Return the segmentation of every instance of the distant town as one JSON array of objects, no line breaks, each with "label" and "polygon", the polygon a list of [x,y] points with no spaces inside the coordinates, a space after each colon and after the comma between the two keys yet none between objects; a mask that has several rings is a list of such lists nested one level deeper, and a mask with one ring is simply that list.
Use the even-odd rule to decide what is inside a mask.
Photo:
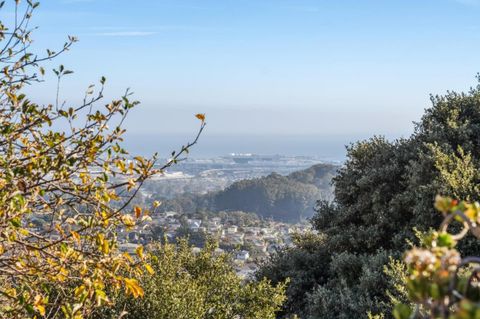
[{"label": "distant town", "polygon": [[133,253],[139,245],[147,245],[154,240],[166,240],[173,242],[180,237],[184,236],[198,238],[192,243],[194,251],[199,251],[208,237],[218,242],[219,246],[216,250],[217,253],[231,253],[238,274],[246,278],[257,269],[257,262],[279,249],[293,244],[293,236],[303,234],[311,230],[310,224],[306,223],[298,224],[291,224],[273,221],[256,220],[248,226],[238,224],[228,216],[236,213],[245,214],[241,212],[231,212],[223,215],[228,217],[194,218],[189,218],[176,212],[167,212],[153,215],[152,220],[145,226],[139,226],[129,230],[122,229],[118,235],[121,250]]},{"label": "distant town", "polygon": [[[161,197],[172,198],[182,193],[203,194],[224,189],[236,181],[255,178],[265,176],[274,172],[282,175],[286,175],[295,171],[305,169],[313,165],[326,162],[319,157],[303,156],[266,155],[246,154],[241,154],[233,153],[228,155],[211,158],[199,159],[189,158],[182,161],[168,169],[165,174],[155,177],[146,184],[142,191],[144,195],[149,196],[153,193]],[[327,163],[338,163],[329,161]]]},{"label": "distant town", "polygon": [[[194,251],[199,251],[208,238],[218,241],[217,253],[231,253],[238,274],[246,278],[256,270],[258,262],[280,248],[292,245],[295,234],[303,234],[311,230],[310,224],[306,222],[292,224],[261,218],[255,215],[240,211],[199,214],[193,211],[187,214],[174,211],[166,211],[152,214],[152,221],[145,226],[119,232],[120,249],[133,253],[138,245],[146,245],[155,240],[166,240],[173,242],[181,237],[189,237]],[[152,197],[172,198],[186,193],[201,194],[223,190],[236,181],[261,177],[274,173],[286,175],[296,171],[302,170],[323,162],[321,159],[313,157],[272,155],[238,154],[230,154],[225,156],[207,159],[187,159],[172,167],[162,175],[154,178],[141,191],[141,195],[147,200]]]}]

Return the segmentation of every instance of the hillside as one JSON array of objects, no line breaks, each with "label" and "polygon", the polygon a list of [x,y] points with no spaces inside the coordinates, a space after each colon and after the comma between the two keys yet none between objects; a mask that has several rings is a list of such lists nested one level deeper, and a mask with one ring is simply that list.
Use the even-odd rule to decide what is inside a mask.
[{"label": "hillside", "polygon": [[330,183],[339,166],[331,164],[317,164],[307,169],[295,172],[285,176],[275,173],[263,177],[238,181],[223,190],[202,195],[184,194],[173,199],[164,201],[163,210],[172,210],[185,213],[201,210],[210,211],[242,211],[255,213],[259,216],[277,220],[293,222],[313,216],[315,202],[319,199],[329,199],[332,195],[332,187]]}]

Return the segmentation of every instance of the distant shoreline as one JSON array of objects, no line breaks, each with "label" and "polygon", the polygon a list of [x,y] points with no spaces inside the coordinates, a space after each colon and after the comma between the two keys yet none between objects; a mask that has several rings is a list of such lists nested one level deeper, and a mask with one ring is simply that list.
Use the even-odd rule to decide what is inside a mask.
[{"label": "distant shoreline", "polygon": [[[197,159],[221,157],[233,153],[239,153],[243,154],[248,153],[266,155],[300,156],[313,157],[321,161],[336,162],[344,162],[346,158],[346,146],[353,142],[367,138],[363,136],[285,136],[261,135],[257,136],[253,135],[213,135],[206,132],[200,139],[198,144],[192,148],[189,157]],[[176,150],[189,141],[193,135],[185,134],[166,134],[128,133],[125,136],[125,146],[130,150],[131,154],[143,155],[147,156],[157,151],[160,157],[168,157],[172,150]]]}]

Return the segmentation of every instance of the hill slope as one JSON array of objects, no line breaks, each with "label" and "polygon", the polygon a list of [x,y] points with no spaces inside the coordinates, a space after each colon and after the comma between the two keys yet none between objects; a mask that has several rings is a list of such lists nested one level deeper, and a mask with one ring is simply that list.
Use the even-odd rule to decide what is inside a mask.
[{"label": "hill slope", "polygon": [[297,221],[303,218],[311,217],[314,213],[313,208],[317,199],[331,199],[333,189],[330,183],[339,166],[331,164],[317,164],[305,170],[298,171],[285,176],[274,173],[264,177],[235,182],[224,190],[204,195],[197,195],[185,194],[174,199],[165,201],[163,206],[163,210],[173,210],[181,212],[190,212],[198,210],[217,211],[242,211],[255,213],[262,217],[285,221]]}]

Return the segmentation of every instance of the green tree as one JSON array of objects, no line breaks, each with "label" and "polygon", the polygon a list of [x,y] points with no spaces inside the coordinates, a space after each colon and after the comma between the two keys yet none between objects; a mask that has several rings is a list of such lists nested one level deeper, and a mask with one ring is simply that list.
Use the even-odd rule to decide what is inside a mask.
[{"label": "green tree", "polygon": [[172,210],[185,213],[202,210],[219,212],[220,211],[242,211],[256,214],[264,218],[272,218],[276,220],[295,222],[312,216],[314,212],[313,207],[319,198],[330,198],[332,191],[330,181],[339,166],[331,164],[318,164],[307,169],[284,176],[275,173],[262,177],[238,181],[223,190],[202,195],[184,194],[175,198],[164,201],[163,210]]},{"label": "green tree", "polygon": [[[456,196],[467,199],[479,199],[480,147],[480,85],[465,93],[450,92],[443,96],[431,96],[432,106],[426,110],[420,122],[416,123],[414,133],[408,138],[390,141],[378,136],[352,144],[347,148],[347,160],[333,181],[335,200],[331,203],[319,202],[311,225],[322,235],[323,243],[310,250],[305,250],[302,246],[284,251],[266,264],[257,276],[280,281],[288,277],[293,277],[287,292],[286,313],[297,313],[306,318],[337,318],[366,317],[369,310],[374,314],[384,313],[387,318],[391,312],[391,299],[396,285],[383,270],[385,264],[389,262],[389,255],[398,260],[410,243],[416,241],[414,227],[423,233],[441,223],[441,218],[431,206],[436,194]],[[463,254],[478,254],[480,246],[471,236],[459,243],[459,251]]]},{"label": "green tree", "polygon": [[157,319],[208,319],[227,319],[232,318],[255,319],[260,318],[265,319],[274,318],[285,298],[284,290],[286,285],[282,283],[274,287],[266,280],[258,281],[242,281],[233,268],[229,255],[225,254],[217,255],[215,251],[216,245],[209,241],[200,253],[194,253],[186,240],[180,241],[178,245],[167,243],[154,245],[149,258],[149,268],[152,274],[146,274],[140,278],[140,283],[145,292],[144,298],[138,299],[119,296],[114,306],[96,314],[94,318],[102,319],[107,318],[117,318],[121,315],[129,319],[142,319],[146,318]]}]

